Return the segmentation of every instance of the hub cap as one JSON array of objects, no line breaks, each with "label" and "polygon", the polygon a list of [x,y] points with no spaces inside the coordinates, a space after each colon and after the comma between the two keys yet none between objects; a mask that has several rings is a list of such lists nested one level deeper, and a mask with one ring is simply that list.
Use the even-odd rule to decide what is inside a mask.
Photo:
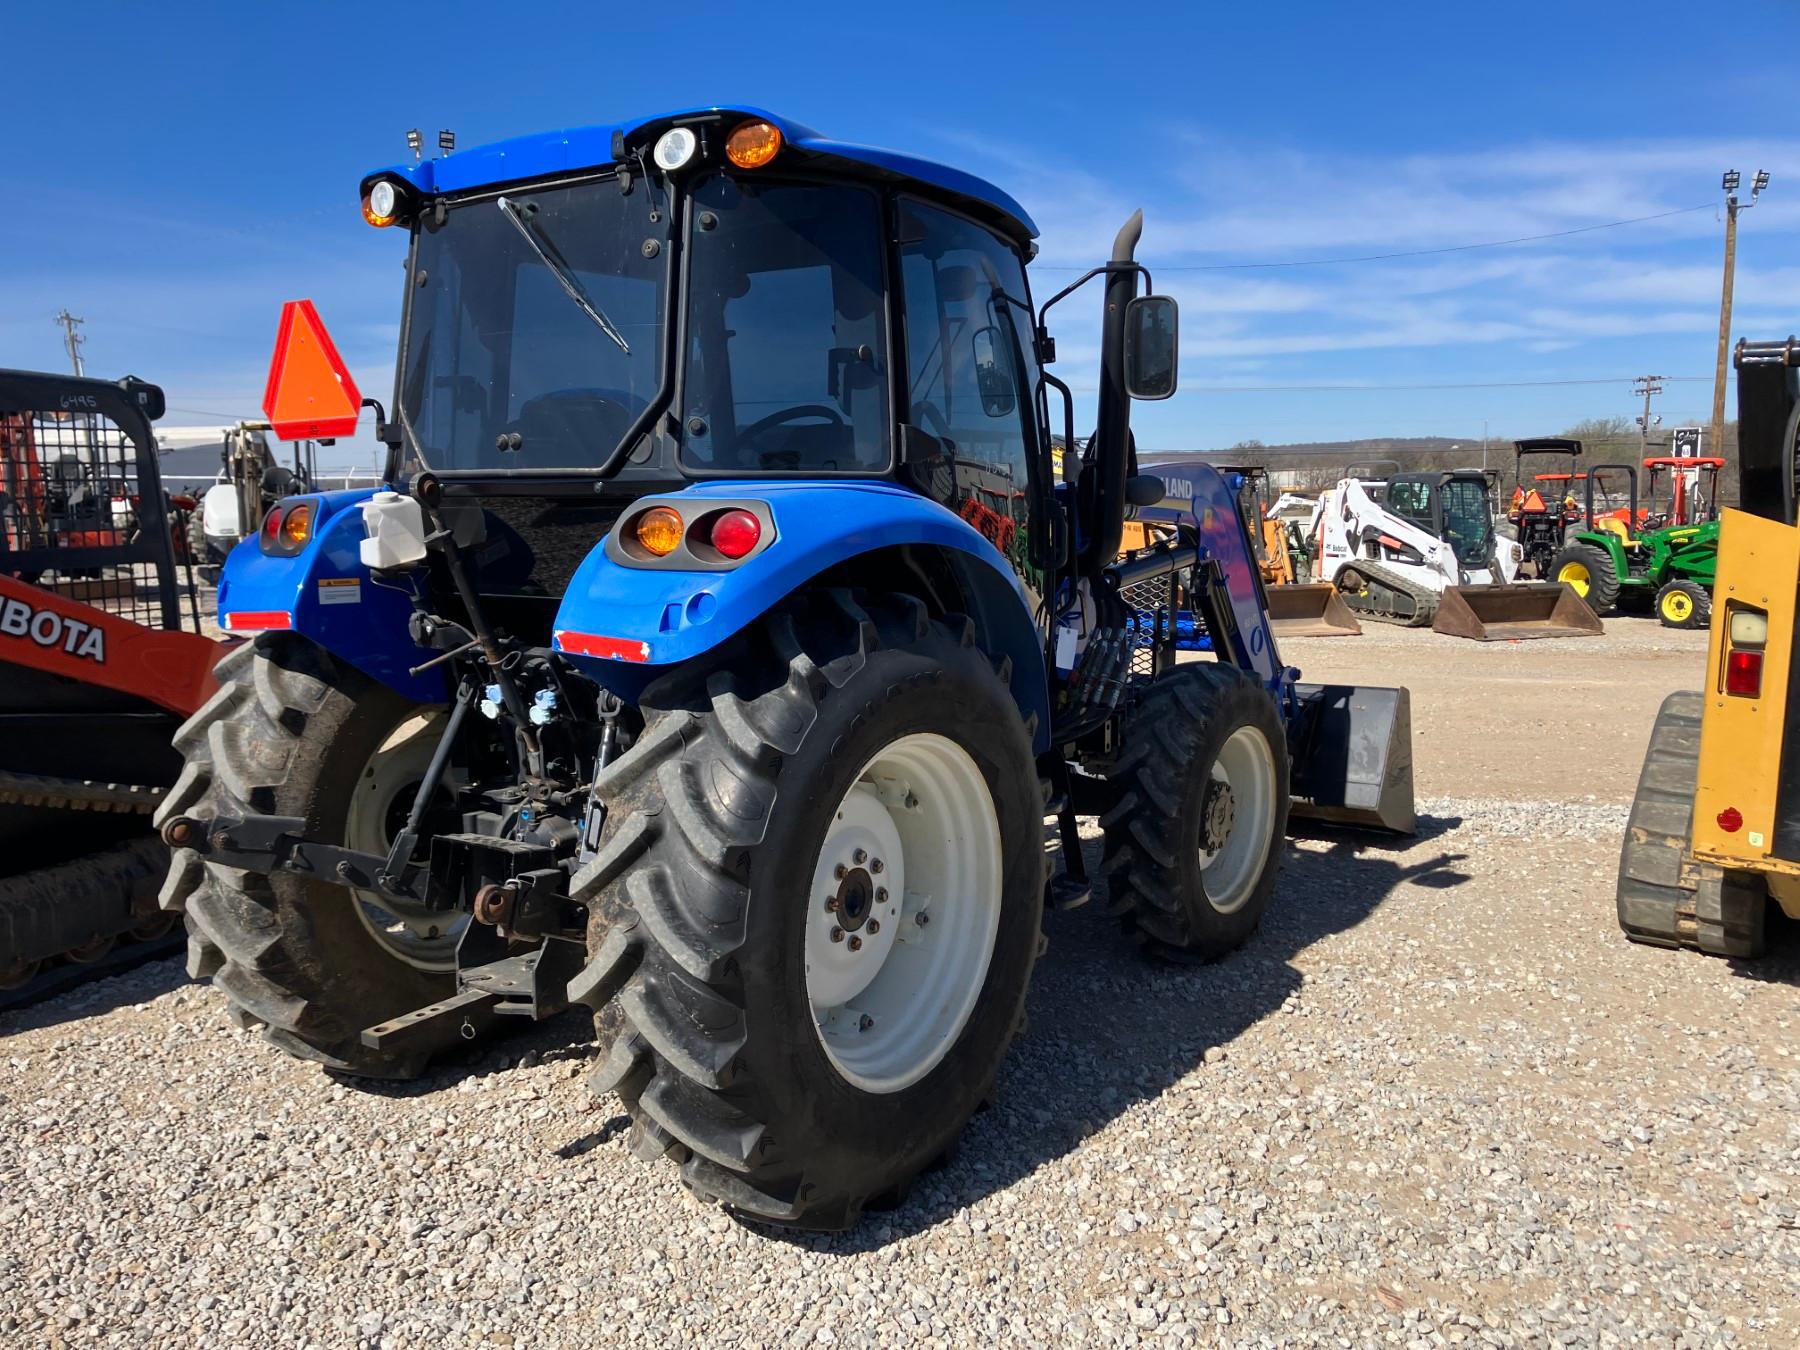
[{"label": "hub cap", "polygon": [[1228,738],[1214,763],[1203,803],[1199,847],[1202,882],[1209,903],[1218,913],[1230,914],[1242,907],[1252,895],[1274,841],[1272,835],[1275,807],[1275,766],[1270,746],[1258,728],[1244,725]]},{"label": "hub cap", "polygon": [[[368,759],[350,804],[345,831],[346,848],[384,855],[407,816],[443,729],[442,716],[420,715],[400,725]],[[422,970],[447,971],[455,969],[455,948],[469,916],[458,912],[427,911],[421,906],[395,904],[371,892],[351,891],[359,918],[372,937],[393,956]],[[447,770],[439,792],[450,794],[461,781],[460,771],[452,764]]]},{"label": "hub cap", "polygon": [[854,1086],[873,1093],[897,1092],[926,1076],[950,1050],[972,1013],[987,973],[998,929],[1002,881],[1000,829],[994,803],[980,769],[959,745],[934,733],[902,736],[869,761],[834,813],[806,892],[805,957],[807,995],[820,1041],[835,1070]]},{"label": "hub cap", "polygon": [[1663,599],[1663,614],[1669,621],[1678,623],[1686,620],[1693,613],[1694,605],[1691,597],[1682,591],[1676,590],[1666,594]]},{"label": "hub cap", "polygon": [[1571,562],[1565,564],[1558,572],[1556,580],[1569,584],[1576,593],[1584,597],[1588,594],[1591,579],[1588,568],[1580,563]]}]

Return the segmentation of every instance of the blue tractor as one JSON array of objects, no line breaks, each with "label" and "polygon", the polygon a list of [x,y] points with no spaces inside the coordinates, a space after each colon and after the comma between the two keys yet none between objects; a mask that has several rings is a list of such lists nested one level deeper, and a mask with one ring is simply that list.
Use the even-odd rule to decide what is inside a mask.
[{"label": "blue tractor", "polygon": [[[1413,824],[1406,691],[1301,685],[1277,654],[1232,481],[1211,470],[1188,473],[1176,498],[1135,469],[1130,402],[1176,391],[1176,311],[1133,258],[1141,217],[1119,231],[1111,260],[1034,308],[1032,220],[1005,192],[958,169],[841,142],[754,108],[713,108],[514,140],[383,170],[362,182],[364,217],[409,240],[404,311],[384,490],[310,493],[281,501],[223,568],[218,613],[244,643],[220,664],[221,693],[178,734],[187,769],[158,817],[175,859],[163,903],[187,915],[191,963],[278,1046],[352,1076],[403,1076],[499,1019],[594,1008],[603,1058],[591,1085],[624,1100],[640,1155],[674,1159],[692,1190],[754,1220],[842,1228],[945,1153],[992,1085],[1021,1017],[1046,909],[1087,899],[1076,816],[1100,816],[1109,895],[1126,933],[1156,959],[1206,962],[1244,943],[1269,902],[1290,810],[1404,831]],[[1047,311],[1092,280],[1104,297],[1096,429],[1055,472],[1052,432],[1076,446],[1069,389],[1052,375]],[[1156,547],[1121,554],[1122,521],[1157,506],[1183,523]],[[1045,876],[1048,820],[1061,827],[1061,870]]]}]

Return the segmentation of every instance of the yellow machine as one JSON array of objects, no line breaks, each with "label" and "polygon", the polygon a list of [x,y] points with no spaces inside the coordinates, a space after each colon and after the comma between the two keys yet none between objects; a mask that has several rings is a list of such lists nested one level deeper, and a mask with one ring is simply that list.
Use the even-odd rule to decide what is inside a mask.
[{"label": "yellow machine", "polygon": [[1709,647],[1701,689],[1670,694],[1655,721],[1621,853],[1617,892],[1619,923],[1632,940],[1738,958],[1761,955],[1771,902],[1791,919],[1800,919],[1800,695],[1794,688],[1797,601],[1800,597],[1800,527],[1795,526],[1794,474],[1800,426],[1800,347],[1789,342],[1738,346],[1741,502],[1758,512],[1727,510],[1722,517]]}]

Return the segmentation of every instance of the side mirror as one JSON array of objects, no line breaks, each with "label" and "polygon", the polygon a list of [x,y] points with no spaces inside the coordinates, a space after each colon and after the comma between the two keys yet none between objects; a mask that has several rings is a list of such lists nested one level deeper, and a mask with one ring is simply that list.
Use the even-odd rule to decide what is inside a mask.
[{"label": "side mirror", "polygon": [[1126,389],[1131,398],[1151,401],[1167,399],[1176,392],[1178,356],[1178,308],[1172,296],[1137,296],[1127,304],[1125,318],[1124,361]]},{"label": "side mirror", "polygon": [[1014,384],[1001,360],[998,329],[989,326],[977,330],[972,336],[976,381],[983,411],[990,419],[1010,415],[1017,405]]}]

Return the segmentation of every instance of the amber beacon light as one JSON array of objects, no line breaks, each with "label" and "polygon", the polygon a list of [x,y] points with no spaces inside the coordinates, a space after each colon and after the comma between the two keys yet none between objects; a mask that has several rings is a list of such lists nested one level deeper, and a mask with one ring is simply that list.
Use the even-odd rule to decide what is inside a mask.
[{"label": "amber beacon light", "polygon": [[754,169],[762,167],[774,159],[782,146],[782,137],[778,128],[766,121],[756,120],[741,124],[730,133],[726,145],[726,154],[731,163],[740,169]]}]

